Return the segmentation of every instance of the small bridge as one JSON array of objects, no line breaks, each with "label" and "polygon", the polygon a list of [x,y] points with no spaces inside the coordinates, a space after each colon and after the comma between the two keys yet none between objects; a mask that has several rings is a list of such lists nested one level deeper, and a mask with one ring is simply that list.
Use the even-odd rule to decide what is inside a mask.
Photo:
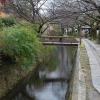
[{"label": "small bridge", "polygon": [[47,83],[48,82],[68,82],[68,79],[64,78],[43,78],[41,79],[42,81]]},{"label": "small bridge", "polygon": [[55,45],[68,46],[78,46],[79,45],[79,41],[77,41],[77,39],[73,37],[63,36],[41,36],[41,40],[43,45]]},{"label": "small bridge", "polygon": [[79,43],[72,43],[60,42],[42,42],[43,45],[56,45],[69,46],[78,46]]}]

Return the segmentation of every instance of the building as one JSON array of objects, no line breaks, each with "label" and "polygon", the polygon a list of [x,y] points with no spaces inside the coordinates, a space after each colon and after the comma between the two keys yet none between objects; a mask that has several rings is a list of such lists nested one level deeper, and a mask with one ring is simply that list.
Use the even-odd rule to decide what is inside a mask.
[{"label": "building", "polygon": [[81,36],[88,36],[86,35],[90,34],[91,27],[87,25],[85,25],[81,27]]}]

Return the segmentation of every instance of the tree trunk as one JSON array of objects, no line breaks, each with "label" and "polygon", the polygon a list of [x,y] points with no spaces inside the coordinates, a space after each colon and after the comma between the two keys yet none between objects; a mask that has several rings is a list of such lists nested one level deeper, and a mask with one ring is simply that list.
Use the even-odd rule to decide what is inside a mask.
[{"label": "tree trunk", "polygon": [[37,32],[38,32],[38,33],[40,37],[42,33],[41,32],[42,28],[44,24],[40,24],[40,25]]}]

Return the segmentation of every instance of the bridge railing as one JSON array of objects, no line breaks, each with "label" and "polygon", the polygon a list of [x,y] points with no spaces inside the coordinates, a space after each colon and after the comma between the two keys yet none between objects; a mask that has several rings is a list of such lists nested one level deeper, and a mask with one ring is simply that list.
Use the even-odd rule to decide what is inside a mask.
[{"label": "bridge railing", "polygon": [[72,45],[78,46],[79,42],[75,37],[69,36],[71,37],[67,36],[41,36],[41,40],[44,45],[65,45],[63,46],[67,45],[72,46],[70,45],[74,46]]}]

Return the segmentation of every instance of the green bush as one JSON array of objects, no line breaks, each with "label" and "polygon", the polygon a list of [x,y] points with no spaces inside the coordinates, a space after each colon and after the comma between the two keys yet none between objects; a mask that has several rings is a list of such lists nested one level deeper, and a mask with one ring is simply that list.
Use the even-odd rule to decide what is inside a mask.
[{"label": "green bush", "polygon": [[0,18],[0,27],[6,26],[7,27],[14,26],[12,25],[16,24],[16,22],[15,18],[10,17],[12,18],[8,17],[6,18]]},{"label": "green bush", "polygon": [[10,56],[15,58],[16,59],[16,63],[17,63],[23,66],[23,67],[27,67],[35,63],[38,58],[38,54],[39,55],[41,50],[40,50],[42,46],[40,42],[39,43],[39,39],[36,36],[36,32],[29,26],[25,27],[27,26],[16,25],[16,26],[5,28],[3,30],[0,35],[0,45],[2,52]]},{"label": "green bush", "polygon": [[37,24],[32,24],[24,20],[22,20],[18,22],[20,25],[25,26],[30,26],[35,32],[36,30],[37,35],[39,34],[37,33],[39,28],[39,25]]},{"label": "green bush", "polygon": [[1,18],[0,20],[0,28],[4,26],[4,23],[3,25]]}]

